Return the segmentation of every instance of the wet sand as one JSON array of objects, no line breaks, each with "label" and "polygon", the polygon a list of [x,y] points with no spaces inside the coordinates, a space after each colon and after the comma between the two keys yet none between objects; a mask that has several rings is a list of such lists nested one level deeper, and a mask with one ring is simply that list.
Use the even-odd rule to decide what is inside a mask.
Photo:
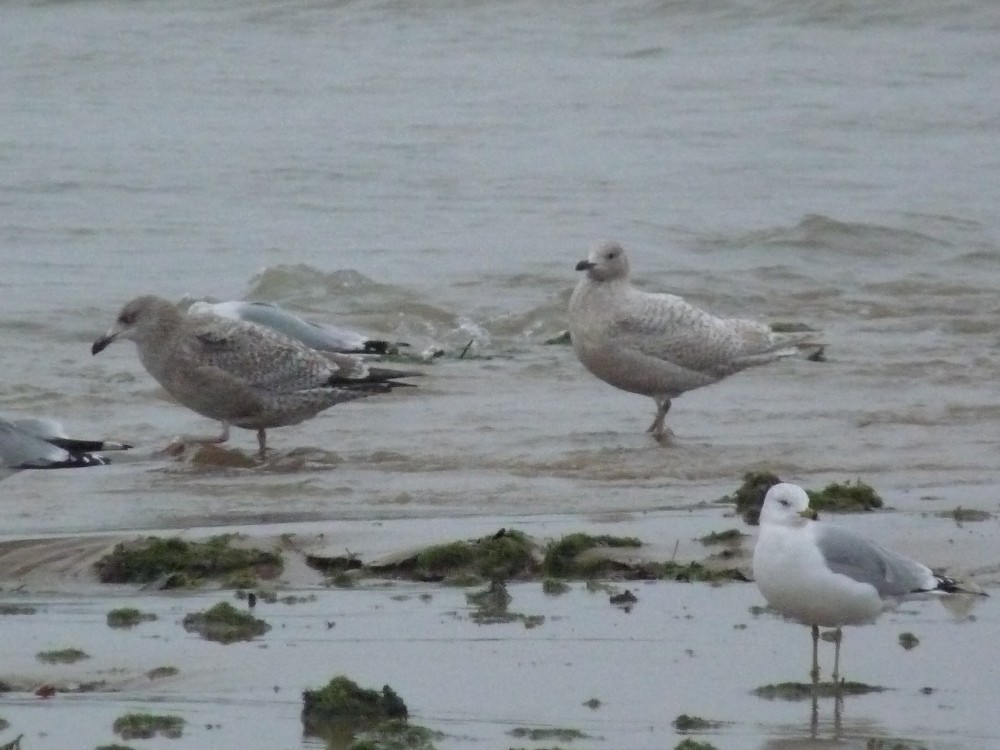
[{"label": "wet sand", "polygon": [[[187,720],[182,740],[143,740],[141,747],[289,748],[323,746],[318,740],[302,738],[301,693],[343,673],[368,688],[390,684],[410,706],[410,721],[443,733],[439,748],[523,747],[527,741],[508,734],[517,727],[578,729],[587,736],[571,743],[580,748],[671,748],[683,738],[670,723],[684,713],[724,723],[696,736],[721,748],[809,748],[838,738],[842,747],[864,747],[869,738],[902,738],[916,747],[973,748],[1000,737],[989,707],[996,704],[999,680],[988,659],[998,625],[995,598],[961,601],[974,609],[948,610],[937,600],[909,602],[871,627],[846,630],[841,670],[848,679],[889,688],[886,692],[848,698],[836,724],[833,700],[820,700],[817,742],[811,738],[809,701],[764,700],[750,693],[761,684],[807,680],[809,629],[751,609],[764,603],[750,583],[611,582],[614,588],[634,591],[639,601],[629,612],[609,604],[608,593],[575,581],[562,596],[545,595],[539,582],[511,583],[512,611],[545,617],[540,625],[474,623],[463,588],[434,584],[368,580],[353,588],[332,588],[301,560],[304,553],[336,556],[350,552],[366,562],[429,544],[481,536],[505,526],[544,540],[573,532],[638,536],[652,545],[642,553],[658,559],[703,559],[710,550],[695,540],[709,531],[743,526],[725,505],[681,511],[380,520],[217,526],[175,530],[188,540],[231,531],[246,534],[255,546],[282,546],[289,562],[275,587],[279,602],[259,602],[253,612],[273,628],[252,641],[220,646],[181,628],[182,616],[224,600],[245,609],[232,590],[154,592],[97,583],[90,565],[119,540],[135,534],[62,535],[0,542],[0,604],[37,607],[35,614],[6,614],[3,679],[15,689],[4,695],[0,716],[11,723],[0,742],[24,732],[23,748],[93,747],[112,741],[111,723],[131,710],[178,715]],[[979,570],[978,581],[992,587],[996,520],[962,525],[937,517],[894,511],[839,518],[900,549],[919,548]],[[156,620],[125,630],[109,628],[104,620],[109,609],[128,606],[158,615]],[[42,650],[77,647],[92,657],[72,665],[43,665],[34,655]],[[176,676],[150,680],[144,673],[164,665],[178,668]],[[920,645],[907,652],[897,642],[901,632],[914,632]],[[45,683],[66,691],[43,701],[33,691]],[[832,644],[822,644],[821,666],[831,667]],[[747,537],[737,564],[745,565],[753,537]],[[582,705],[593,697],[602,703],[596,710]],[[279,601],[287,595],[305,599],[291,604]],[[96,681],[94,692],[73,692]],[[950,540],[934,548],[928,537]]]}]

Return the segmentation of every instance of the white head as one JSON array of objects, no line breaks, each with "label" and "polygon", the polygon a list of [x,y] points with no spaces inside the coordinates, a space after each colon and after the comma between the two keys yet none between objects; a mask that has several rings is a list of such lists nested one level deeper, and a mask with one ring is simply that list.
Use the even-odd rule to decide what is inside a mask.
[{"label": "white head", "polygon": [[809,507],[809,498],[806,492],[799,486],[788,483],[780,483],[771,487],[766,494],[760,514],[760,522],[762,526],[770,524],[794,527],[805,525],[810,520],[816,520],[816,512]]},{"label": "white head", "polygon": [[150,338],[158,328],[178,318],[180,314],[176,307],[166,299],[150,295],[144,295],[136,298],[125,304],[116,319],[114,324],[105,335],[97,339],[92,346],[92,354],[96,355],[118,338],[130,339],[140,344]]},{"label": "white head", "polygon": [[602,282],[617,279],[629,279],[629,266],[627,257],[623,248],[618,242],[608,241],[595,246],[589,253],[587,259],[578,263],[576,267],[576,271],[585,271],[591,280]]}]

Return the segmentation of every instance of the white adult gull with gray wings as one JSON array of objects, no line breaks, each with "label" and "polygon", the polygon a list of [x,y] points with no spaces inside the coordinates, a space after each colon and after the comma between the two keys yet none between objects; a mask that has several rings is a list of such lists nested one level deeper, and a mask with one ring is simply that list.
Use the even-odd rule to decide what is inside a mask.
[{"label": "white adult gull with gray wings", "polygon": [[628,259],[620,243],[608,242],[595,247],[575,269],[585,273],[574,290],[569,303],[570,332],[575,353],[586,368],[598,378],[622,390],[651,397],[656,403],[655,417],[647,431],[660,441],[669,433],[663,422],[673,399],[687,391],[709,385],[746,368],[797,355],[817,357],[822,349],[814,333],[776,333],[766,324],[752,320],[716,317],[674,295],[641,291],[631,284]]},{"label": "white adult gull with gray wings", "polygon": [[266,446],[266,429],[297,424],[338,403],[382,393],[407,384],[394,380],[417,373],[370,367],[358,357],[316,351],[299,342],[256,324],[226,319],[213,314],[184,314],[167,299],[146,295],[131,300],[122,309],[108,333],[95,341],[91,352],[96,355],[118,338],[133,340],[143,366],[175,400],[199,414],[222,422],[222,433],[216,437],[184,438],[190,442],[222,443],[228,440],[230,425],[256,431],[262,457]]},{"label": "white adult gull with gray wings", "polygon": [[38,469],[71,468],[104,465],[110,461],[99,452],[130,449],[131,445],[107,440],[82,440],[68,437],[60,424],[52,420],[37,418],[24,418],[11,420],[0,419],[0,474],[6,474],[21,469]]},{"label": "white adult gull with gray wings", "polygon": [[217,302],[197,301],[188,308],[188,313],[200,314],[209,313],[234,320],[239,320],[258,324],[301,342],[312,349],[353,354],[387,354],[407,344],[372,338],[349,328],[305,320],[272,303],[264,302],[231,301]]},{"label": "white adult gull with gray wings", "polygon": [[819,680],[818,655],[819,626],[835,628],[835,654],[833,681],[839,680],[839,652],[843,626],[870,624],[884,611],[906,598],[923,594],[976,593],[962,588],[958,581],[935,573],[926,565],[891,551],[847,529],[817,521],[815,511],[809,508],[809,496],[800,486],[780,482],[768,490],[761,510],[760,533],[753,555],[753,572],[756,583],[768,604],[783,615],[812,627],[813,659],[811,677],[815,683]]}]

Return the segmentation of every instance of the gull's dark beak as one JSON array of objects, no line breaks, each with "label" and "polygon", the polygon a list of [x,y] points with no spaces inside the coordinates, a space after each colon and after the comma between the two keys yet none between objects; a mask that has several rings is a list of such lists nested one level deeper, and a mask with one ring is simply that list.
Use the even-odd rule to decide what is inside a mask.
[{"label": "gull's dark beak", "polygon": [[94,341],[91,349],[92,355],[96,355],[105,349],[108,345],[114,341],[115,337],[110,335],[105,335]]},{"label": "gull's dark beak", "polygon": [[578,271],[585,271],[595,268],[596,264],[590,261],[586,260],[582,260],[576,265],[575,270]]},{"label": "gull's dark beak", "polygon": [[812,508],[808,508],[800,512],[799,511],[799,515],[804,518],[815,521],[818,520],[818,512]]}]

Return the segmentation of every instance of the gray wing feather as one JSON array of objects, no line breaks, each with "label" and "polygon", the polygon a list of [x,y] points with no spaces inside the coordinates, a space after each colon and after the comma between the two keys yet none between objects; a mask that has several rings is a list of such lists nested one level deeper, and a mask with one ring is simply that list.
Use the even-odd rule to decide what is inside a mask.
[{"label": "gray wing feather", "polygon": [[67,461],[70,457],[68,452],[49,443],[5,420],[0,420],[0,464],[12,468],[19,467],[40,468]]},{"label": "gray wing feather", "polygon": [[640,293],[631,298],[626,308],[616,321],[616,336],[622,344],[633,347],[645,354],[689,370],[708,374],[721,378],[752,365],[766,363],[778,357],[795,354],[794,346],[803,337],[777,334],[766,325],[752,320],[719,318],[690,304],[675,295]]},{"label": "gray wing feather", "polygon": [[882,597],[899,597],[918,592],[933,590],[936,586],[932,571],[922,564],[886,549],[871,541],[848,530],[833,526],[819,526],[817,530],[816,541],[827,565],[832,571],[873,586]]}]

